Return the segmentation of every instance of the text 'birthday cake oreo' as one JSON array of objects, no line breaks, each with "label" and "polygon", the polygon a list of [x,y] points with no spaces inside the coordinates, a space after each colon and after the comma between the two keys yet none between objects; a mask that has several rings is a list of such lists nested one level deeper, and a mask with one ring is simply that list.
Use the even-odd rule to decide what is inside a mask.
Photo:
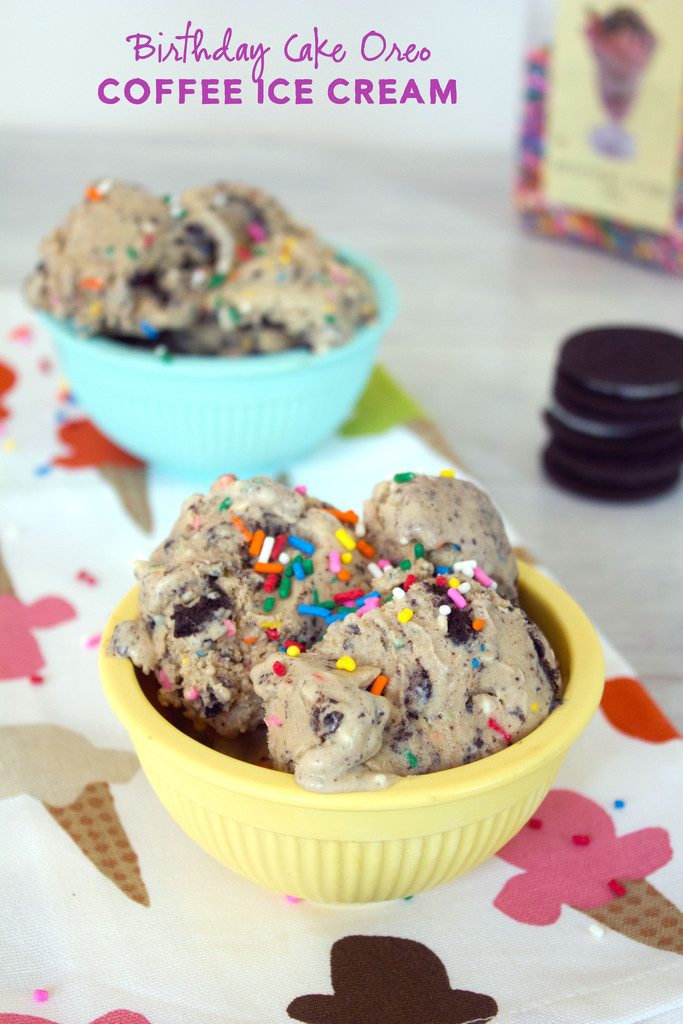
[{"label": "text 'birthday cake oreo'", "polygon": [[683,458],[683,338],[664,331],[639,327],[612,326],[586,330],[570,336],[560,349],[552,393],[552,403],[544,417],[553,438],[543,451],[543,465],[549,476],[561,486],[588,496],[614,500],[635,500],[660,494],[677,483]]}]

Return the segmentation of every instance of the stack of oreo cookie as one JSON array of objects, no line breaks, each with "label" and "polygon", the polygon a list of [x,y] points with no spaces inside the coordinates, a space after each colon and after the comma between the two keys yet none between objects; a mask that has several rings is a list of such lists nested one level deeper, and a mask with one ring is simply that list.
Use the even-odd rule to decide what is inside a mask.
[{"label": "stack of oreo cookie", "polygon": [[625,501],[653,496],[671,488],[679,479],[683,454],[683,338],[671,333],[643,328],[615,326],[586,330],[567,338],[560,351],[553,388],[553,402],[544,417],[553,437],[543,452],[543,464],[550,477],[563,487],[592,497]]}]

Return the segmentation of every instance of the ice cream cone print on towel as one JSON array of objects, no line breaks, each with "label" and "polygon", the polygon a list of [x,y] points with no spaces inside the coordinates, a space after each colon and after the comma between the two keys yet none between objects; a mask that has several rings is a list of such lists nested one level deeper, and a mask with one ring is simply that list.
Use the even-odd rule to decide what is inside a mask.
[{"label": "ice cream cone print on towel", "polygon": [[68,454],[55,457],[52,465],[68,469],[96,468],[102,477],[116,492],[123,507],[138,526],[147,533],[151,532],[152,524],[147,489],[147,470],[144,463],[116,446],[110,441],[87,419],[77,419],[61,424],[58,433],[59,439],[71,450]]},{"label": "ice cream cone print on towel", "polygon": [[646,880],[646,876],[668,863],[673,858],[668,834],[663,828],[647,828],[617,837],[611,817],[595,802],[575,792],[556,790],[550,792],[531,821],[497,855],[525,871],[508,880],[494,901],[497,908],[520,923],[549,926],[559,919],[563,904],[585,913],[601,924],[629,938],[657,949],[683,954],[683,913]]},{"label": "ice cream cone print on towel", "polygon": [[25,604],[16,596],[11,577],[0,552],[0,681],[35,676],[46,665],[38,642],[33,635],[33,630],[48,628],[73,619],[76,613],[72,605],[64,599],[56,596],[47,596]]},{"label": "ice cream cone print on towel", "polygon": [[15,373],[9,365],[0,362],[0,422],[10,415],[10,410],[4,404],[4,397],[14,386],[17,378]]},{"label": "ice cream cone print on towel", "polygon": [[130,752],[95,748],[85,737],[73,731],[53,725],[28,725],[0,728],[0,800],[26,794],[40,801],[54,819],[98,870],[115,884],[131,900],[149,907],[149,897],[140,870],[138,859],[118,815],[110,785],[127,783],[139,769],[138,759]]}]

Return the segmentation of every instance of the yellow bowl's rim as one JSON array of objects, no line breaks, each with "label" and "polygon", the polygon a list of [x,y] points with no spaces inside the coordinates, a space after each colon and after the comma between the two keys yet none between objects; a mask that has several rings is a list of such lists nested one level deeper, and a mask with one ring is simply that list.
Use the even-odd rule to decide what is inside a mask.
[{"label": "yellow bowl's rim", "polygon": [[129,591],[112,613],[103,632],[99,655],[100,675],[107,700],[137,746],[154,747],[158,755],[190,777],[254,799],[315,810],[366,811],[374,813],[452,802],[497,788],[562,757],[588,723],[600,702],[604,678],[603,659],[599,640],[585,613],[560,586],[527,564],[519,562],[519,587],[523,607],[525,594],[541,603],[570,656],[562,667],[565,685],[563,701],[538,728],[517,743],[477,762],[436,773],[406,777],[385,791],[332,794],[311,792],[299,786],[292,775],[249,764],[213,750],[173,727],[145,697],[130,661],[110,656],[106,651],[116,624],[137,616],[138,586]]}]

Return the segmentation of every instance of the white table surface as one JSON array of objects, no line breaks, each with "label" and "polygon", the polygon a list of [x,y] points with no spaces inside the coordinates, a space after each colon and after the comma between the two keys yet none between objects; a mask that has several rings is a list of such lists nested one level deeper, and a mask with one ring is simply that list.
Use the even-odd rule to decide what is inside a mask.
[{"label": "white table surface", "polygon": [[162,192],[222,178],[241,179],[274,191],[292,211],[326,235],[381,262],[398,283],[401,299],[400,317],[383,345],[382,359],[398,379],[423,404],[466,465],[482,480],[540,560],[552,570],[629,661],[666,713],[683,730],[683,486],[660,498],[632,505],[605,504],[564,493],[543,478],[538,461],[545,434],[540,414],[547,396],[558,343],[572,329],[603,323],[645,323],[680,330],[683,310],[683,279],[674,279],[579,249],[522,235],[510,200],[511,158],[505,153],[325,148],[315,144],[235,140],[227,130],[216,140],[17,135],[5,140],[5,161],[0,174],[0,285],[16,285],[33,263],[39,237],[62,218],[91,178],[110,176],[141,182]]}]

